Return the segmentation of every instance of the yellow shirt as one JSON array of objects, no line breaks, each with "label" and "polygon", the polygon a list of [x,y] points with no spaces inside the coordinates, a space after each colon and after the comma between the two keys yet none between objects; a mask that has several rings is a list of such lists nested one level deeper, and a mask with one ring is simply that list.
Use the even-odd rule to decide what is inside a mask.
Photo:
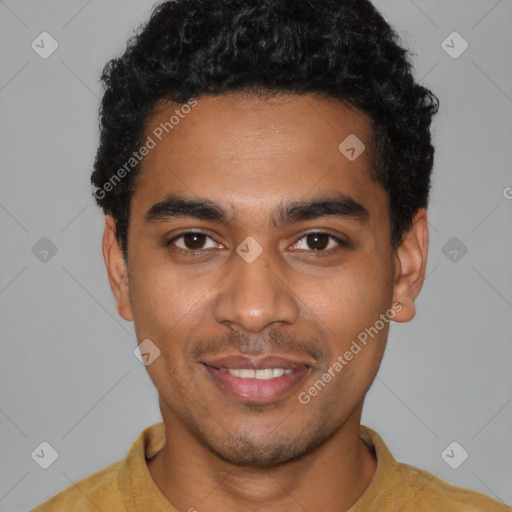
[{"label": "yellow shirt", "polygon": [[[145,428],[131,447],[125,459],[115,463],[67,488],[30,512],[38,512],[137,512],[178,512],[161,492],[151,477],[145,460],[153,457],[165,444],[164,422]],[[367,445],[374,447],[377,460],[377,470],[368,488],[348,512],[512,512],[512,508],[480,493],[450,485],[430,473],[396,461],[378,434],[365,426],[360,426],[360,436]]]}]

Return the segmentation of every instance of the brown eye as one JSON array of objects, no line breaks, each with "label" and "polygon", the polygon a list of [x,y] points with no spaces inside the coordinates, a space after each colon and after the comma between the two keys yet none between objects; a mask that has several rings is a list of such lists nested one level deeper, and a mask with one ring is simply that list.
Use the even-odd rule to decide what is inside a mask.
[{"label": "brown eye", "polygon": [[193,250],[201,249],[205,243],[206,237],[205,235],[198,233],[188,233],[183,236],[183,242],[186,248]]},{"label": "brown eye", "polygon": [[315,233],[307,235],[307,244],[311,249],[316,250],[322,250],[326,248],[329,242],[329,236],[325,234],[318,233]]},{"label": "brown eye", "polygon": [[349,245],[342,240],[328,233],[318,232],[313,232],[305,235],[298,240],[292,247],[292,249],[296,249],[313,252],[324,252],[328,253],[330,249],[334,249],[337,246],[347,247]]},{"label": "brown eye", "polygon": [[182,250],[191,252],[196,251],[200,251],[217,247],[217,244],[212,240],[210,236],[199,232],[187,232],[177,236],[168,242],[167,245],[173,245]]}]

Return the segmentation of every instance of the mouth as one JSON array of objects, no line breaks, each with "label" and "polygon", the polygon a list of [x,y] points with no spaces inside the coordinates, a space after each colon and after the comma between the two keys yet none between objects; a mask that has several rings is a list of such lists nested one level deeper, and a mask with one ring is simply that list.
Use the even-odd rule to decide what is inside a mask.
[{"label": "mouth", "polygon": [[239,402],[255,404],[262,404],[274,402],[284,397],[297,387],[311,370],[311,365],[304,362],[294,361],[279,357],[267,357],[258,359],[241,356],[231,356],[218,359],[205,361],[201,363],[209,376],[220,390],[229,397]]}]

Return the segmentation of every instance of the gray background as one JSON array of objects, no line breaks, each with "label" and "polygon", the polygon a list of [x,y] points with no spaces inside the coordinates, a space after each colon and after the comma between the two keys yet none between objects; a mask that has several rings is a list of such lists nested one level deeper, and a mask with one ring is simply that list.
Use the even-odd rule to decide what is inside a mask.
[{"label": "gray background", "polygon": [[[0,162],[1,166],[0,221],[2,232],[0,282],[1,345],[0,370],[0,511],[25,511],[80,479],[124,457],[142,428],[161,420],[156,393],[143,365],[132,354],[136,344],[132,325],[118,318],[105,273],[101,253],[102,217],[90,197],[89,176],[97,143],[98,76],[105,61],[121,52],[128,36],[147,16],[153,1],[122,0],[0,0]],[[472,488],[512,504],[512,342],[512,279],[511,256],[512,190],[512,94],[512,4],[510,0],[378,0],[376,4],[414,52],[417,75],[441,97],[442,107],[433,129],[437,156],[430,209],[431,245],[425,287],[417,303],[419,313],[410,324],[394,324],[382,368],[368,396],[363,423],[379,431],[397,459],[425,469],[454,484]],[[44,440],[58,451],[58,459],[45,471],[35,463],[30,454]],[[47,60],[31,49],[31,43],[43,31],[49,32],[60,46]],[[458,470],[449,467],[440,454],[454,440],[470,454]],[[455,60],[440,45],[455,30],[469,43],[469,48]],[[43,261],[34,246],[45,236],[58,248]]]}]

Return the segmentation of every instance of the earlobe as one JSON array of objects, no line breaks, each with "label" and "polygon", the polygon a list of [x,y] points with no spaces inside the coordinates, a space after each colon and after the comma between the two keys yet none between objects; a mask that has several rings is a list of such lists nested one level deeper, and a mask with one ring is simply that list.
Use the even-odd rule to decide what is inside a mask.
[{"label": "earlobe", "polygon": [[414,217],[412,225],[409,231],[405,234],[402,242],[396,251],[395,260],[395,276],[393,296],[393,302],[398,302],[402,305],[402,309],[396,314],[393,320],[397,322],[406,322],[411,320],[415,315],[415,301],[421,290],[424,281],[427,261],[429,240],[428,233],[427,211],[423,208],[420,208]]},{"label": "earlobe", "polygon": [[123,255],[121,246],[116,236],[116,220],[108,214],[105,218],[105,225],[102,244],[102,250],[105,264],[110,285],[116,301],[118,311],[121,317],[128,321],[132,321],[133,317],[129,297],[129,286],[127,265]]}]

